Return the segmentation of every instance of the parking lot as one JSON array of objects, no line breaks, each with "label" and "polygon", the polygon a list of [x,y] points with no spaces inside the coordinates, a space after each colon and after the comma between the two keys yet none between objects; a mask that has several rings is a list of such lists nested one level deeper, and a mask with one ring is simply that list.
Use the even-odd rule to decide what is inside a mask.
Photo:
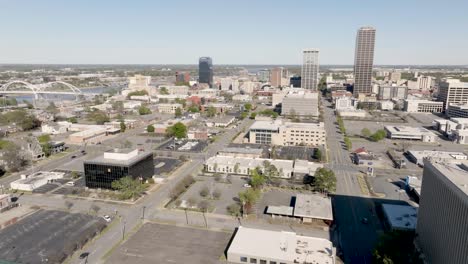
[{"label": "parking lot", "polygon": [[206,186],[212,191],[218,190],[222,193],[221,197],[217,200],[207,199],[213,208],[212,213],[229,215],[226,208],[230,205],[236,203],[238,198],[238,193],[247,189],[244,186],[248,181],[242,177],[236,176],[231,176],[231,183],[226,183],[216,182],[214,177],[210,176],[198,176],[196,181],[178,200],[187,200],[193,198],[199,202],[204,199],[200,194],[200,190]]},{"label": "parking lot", "polygon": [[150,223],[146,223],[129,239],[115,250],[105,263],[114,264],[125,264],[129,263],[136,264],[165,263],[199,263],[210,264],[225,263],[221,259],[232,235],[231,233],[204,230],[186,227],[180,227]]},{"label": "parking lot", "polygon": [[202,152],[208,145],[209,144],[205,141],[189,140],[178,140],[172,139],[158,147],[157,149],[162,150],[184,151],[189,152]]},{"label": "parking lot", "polygon": [[19,222],[0,231],[0,259],[16,263],[62,263],[65,258],[70,255],[87,241],[91,239],[105,227],[106,223],[103,219],[93,216],[81,214],[73,214],[60,211],[39,210]]},{"label": "parking lot", "polygon": [[155,170],[154,173],[156,176],[160,176],[164,174],[170,173],[182,163],[183,162],[178,159],[160,157],[156,157],[154,160],[154,166]]}]

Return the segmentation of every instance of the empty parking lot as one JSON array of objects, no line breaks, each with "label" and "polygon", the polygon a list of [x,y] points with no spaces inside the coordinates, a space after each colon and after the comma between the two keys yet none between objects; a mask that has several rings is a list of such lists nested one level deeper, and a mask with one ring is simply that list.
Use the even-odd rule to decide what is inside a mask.
[{"label": "empty parking lot", "polygon": [[93,237],[105,227],[105,221],[97,217],[81,214],[73,214],[61,211],[43,210],[39,210],[19,222],[0,231],[0,260],[10,261],[16,263],[39,263],[43,262],[52,263],[60,263],[82,245]]},{"label": "empty parking lot", "polygon": [[232,235],[231,233],[211,231],[185,227],[180,227],[150,223],[146,223],[139,231],[117,249],[109,258],[106,263],[113,264],[122,264],[130,263],[134,264],[159,263],[198,263],[211,264],[224,263],[220,259]]}]

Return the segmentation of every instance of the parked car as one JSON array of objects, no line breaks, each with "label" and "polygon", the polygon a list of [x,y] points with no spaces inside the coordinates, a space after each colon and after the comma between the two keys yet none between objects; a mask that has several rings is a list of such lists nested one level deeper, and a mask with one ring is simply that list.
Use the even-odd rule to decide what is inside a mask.
[{"label": "parked car", "polygon": [[75,186],[75,183],[72,181],[67,182],[65,185],[70,186]]},{"label": "parked car", "polygon": [[251,185],[246,183],[245,185],[244,183],[244,187],[247,188],[251,188]]},{"label": "parked car", "polygon": [[104,215],[103,218],[107,223],[108,221],[108,223],[112,221],[111,217],[107,215]]}]

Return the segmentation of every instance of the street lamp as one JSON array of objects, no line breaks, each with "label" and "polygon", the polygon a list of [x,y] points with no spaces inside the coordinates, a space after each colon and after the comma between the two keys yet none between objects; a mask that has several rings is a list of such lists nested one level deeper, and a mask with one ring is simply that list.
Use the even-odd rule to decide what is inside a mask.
[{"label": "street lamp", "polygon": [[146,206],[143,206],[142,209],[142,218],[144,221],[145,216],[145,212]]}]

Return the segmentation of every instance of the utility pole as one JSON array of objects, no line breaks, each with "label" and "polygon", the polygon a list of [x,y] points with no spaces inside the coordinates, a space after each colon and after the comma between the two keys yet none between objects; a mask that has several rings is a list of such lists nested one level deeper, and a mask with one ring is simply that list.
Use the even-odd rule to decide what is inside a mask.
[{"label": "utility pole", "polygon": [[145,212],[146,206],[143,206],[142,209],[142,218],[144,221],[145,216]]},{"label": "utility pole", "polygon": [[186,218],[186,224],[188,225],[189,224],[188,219],[187,208],[184,209]]},{"label": "utility pole", "polygon": [[124,219],[122,229],[122,240],[124,240],[125,234],[125,228],[126,222]]}]

